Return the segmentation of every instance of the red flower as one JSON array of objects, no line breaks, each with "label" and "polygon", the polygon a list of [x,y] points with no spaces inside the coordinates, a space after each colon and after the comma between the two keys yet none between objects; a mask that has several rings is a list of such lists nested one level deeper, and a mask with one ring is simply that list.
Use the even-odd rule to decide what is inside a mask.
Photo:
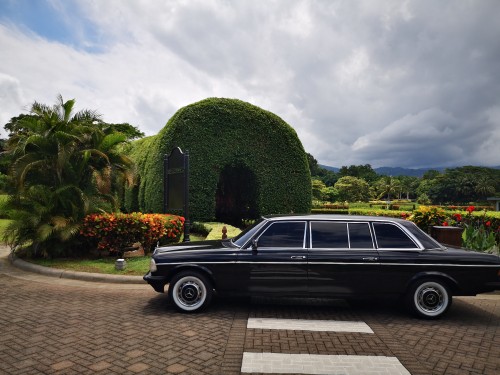
[{"label": "red flower", "polygon": [[488,227],[492,226],[491,225],[491,221],[488,221],[484,224]]},{"label": "red flower", "polygon": [[444,221],[442,225],[444,226],[448,226],[448,222]]},{"label": "red flower", "polygon": [[454,214],[455,219],[458,221],[462,221],[462,217],[460,213],[455,213],[457,214]]},{"label": "red flower", "polygon": [[466,211],[469,213],[472,213],[475,209],[475,207],[474,206],[471,206],[467,207]]}]

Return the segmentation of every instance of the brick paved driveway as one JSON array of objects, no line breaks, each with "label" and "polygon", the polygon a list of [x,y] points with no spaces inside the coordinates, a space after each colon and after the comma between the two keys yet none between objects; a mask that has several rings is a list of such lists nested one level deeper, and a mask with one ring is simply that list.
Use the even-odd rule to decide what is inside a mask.
[{"label": "brick paved driveway", "polygon": [[[178,373],[187,374],[239,374],[241,367],[243,352],[380,355],[396,357],[411,374],[500,374],[500,299],[456,298],[448,318],[437,321],[424,321],[411,318],[397,308],[368,304],[356,307],[333,301],[322,301],[305,303],[237,300],[227,301],[216,300],[208,312],[196,315],[185,315],[174,312],[164,296],[155,293],[148,285],[125,287],[88,283],[62,282],[56,279],[37,277],[16,278],[0,269],[0,374],[72,374],[76,373],[133,374],[137,373],[152,374]],[[323,332],[258,329],[247,329],[247,318],[272,318],[364,321],[375,333]]]}]

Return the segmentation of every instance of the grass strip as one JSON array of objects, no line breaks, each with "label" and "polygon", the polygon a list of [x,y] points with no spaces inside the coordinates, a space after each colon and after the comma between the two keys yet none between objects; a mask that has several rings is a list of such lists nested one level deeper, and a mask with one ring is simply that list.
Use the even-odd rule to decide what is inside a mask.
[{"label": "grass strip", "polygon": [[112,258],[92,259],[69,259],[65,258],[57,259],[28,259],[29,262],[42,266],[79,272],[84,272],[108,274],[136,276],[142,276],[148,272],[150,257],[145,257],[126,258],[127,265],[126,269],[119,271],[115,269],[115,263],[116,259]]}]

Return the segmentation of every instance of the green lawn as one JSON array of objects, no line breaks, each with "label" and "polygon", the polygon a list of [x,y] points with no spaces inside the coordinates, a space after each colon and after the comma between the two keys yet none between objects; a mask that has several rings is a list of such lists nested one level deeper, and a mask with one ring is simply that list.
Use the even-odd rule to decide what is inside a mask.
[{"label": "green lawn", "polygon": [[54,268],[70,270],[80,272],[85,272],[122,275],[141,276],[147,273],[149,266],[150,256],[145,257],[126,258],[127,265],[126,269],[122,271],[117,271],[115,268],[115,263],[116,259],[112,258],[98,259],[93,260],[85,259],[55,259],[51,260],[45,259],[31,259],[28,261],[42,266]]},{"label": "green lawn", "polygon": [[227,224],[213,222],[209,222],[207,223],[202,223],[211,230],[210,231],[210,232],[206,239],[209,240],[214,240],[221,239],[222,237],[222,230],[224,226],[226,227],[227,231],[227,238],[231,238],[237,236],[241,231],[241,230],[235,227],[231,226]]},{"label": "green lawn", "polygon": [[[127,266],[125,270],[119,272],[115,268],[115,263],[116,259],[112,258],[94,259],[29,259],[28,261],[42,266],[75,271],[80,272],[85,272],[122,275],[141,276],[148,272],[149,267],[150,256],[127,258]],[[210,235],[206,239],[220,239],[222,235],[222,227],[225,225],[228,231],[227,234],[229,238],[239,234],[240,230],[228,225],[217,223],[205,223],[206,226],[211,229]],[[191,241],[196,241],[205,240],[204,236],[199,235],[191,232],[190,237]],[[7,222],[9,220],[2,220]]]}]

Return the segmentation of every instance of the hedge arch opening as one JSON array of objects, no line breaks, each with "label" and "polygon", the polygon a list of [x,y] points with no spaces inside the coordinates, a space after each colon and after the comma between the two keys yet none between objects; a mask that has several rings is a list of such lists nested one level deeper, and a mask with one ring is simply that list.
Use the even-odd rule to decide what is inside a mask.
[{"label": "hedge arch opening", "polygon": [[243,164],[239,163],[234,165],[226,165],[222,170],[219,176],[216,192],[215,203],[216,201],[216,212],[215,217],[216,221],[233,225],[238,227],[242,226],[244,220],[249,220],[259,218],[259,212],[257,204],[259,194],[258,193],[257,177],[253,171]]},{"label": "hedge arch opening", "polygon": [[[162,212],[163,190],[162,175],[163,155],[169,154],[175,146],[190,153],[189,204],[190,220],[204,222],[217,220],[226,221],[239,220],[258,215],[300,213],[309,213],[311,208],[311,178],[306,153],[294,129],[278,116],[251,104],[236,99],[210,98],[183,107],[176,112],[159,134],[141,142],[134,143],[130,152],[131,157],[136,163],[141,180],[137,196],[139,210],[146,212]],[[130,195],[127,202],[132,202]]]}]

